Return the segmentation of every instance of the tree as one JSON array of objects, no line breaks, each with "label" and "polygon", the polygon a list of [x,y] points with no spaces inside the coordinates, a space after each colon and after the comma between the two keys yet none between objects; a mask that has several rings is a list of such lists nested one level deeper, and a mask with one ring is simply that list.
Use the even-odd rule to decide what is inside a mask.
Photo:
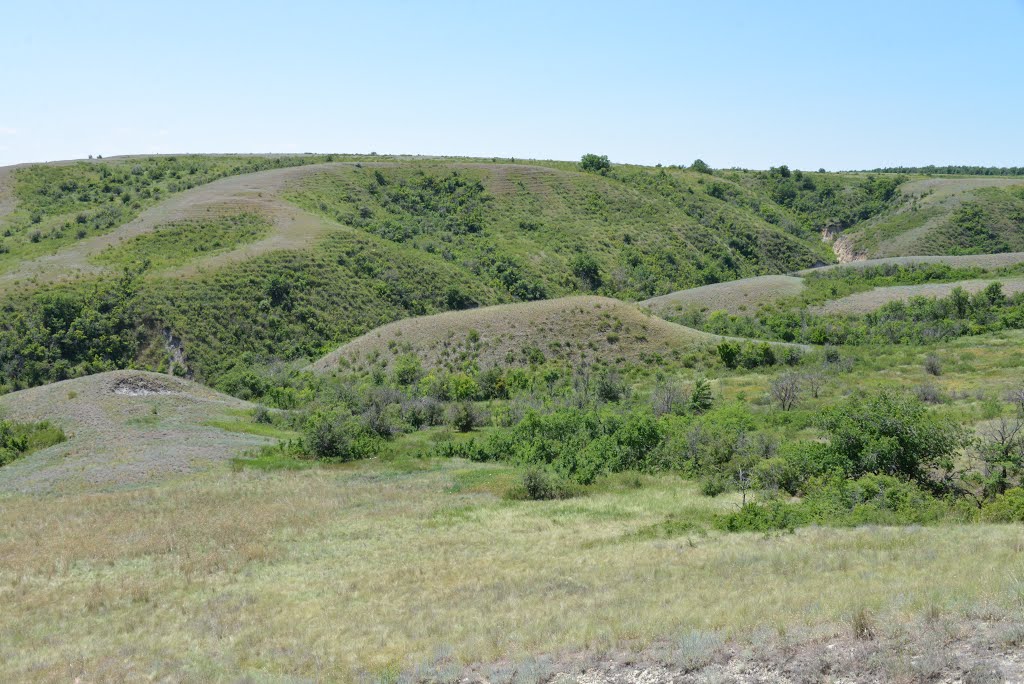
[{"label": "tree", "polygon": [[707,163],[700,159],[696,159],[691,166],[690,169],[696,172],[706,174],[712,174],[713,170]]},{"label": "tree", "polygon": [[589,153],[583,155],[579,164],[580,169],[584,171],[599,173],[603,175],[607,173],[610,168],[610,162],[607,155],[598,155]]},{"label": "tree", "polygon": [[825,383],[825,379],[824,375],[818,372],[812,372],[804,374],[803,379],[805,385],[813,398],[817,399],[821,390]]},{"label": "tree", "polygon": [[793,373],[788,373],[775,379],[771,385],[770,392],[773,400],[775,400],[783,411],[788,411],[795,407],[799,401],[800,397],[800,380],[799,376]]},{"label": "tree", "polygon": [[830,436],[830,450],[849,463],[851,476],[873,473],[903,477],[931,485],[930,472],[938,468],[951,470],[953,455],[969,441],[963,427],[949,419],[930,412],[924,403],[911,396],[890,391],[881,391],[873,394],[852,397],[843,403],[825,410],[820,420],[820,425]]},{"label": "tree", "polygon": [[602,283],[602,279],[598,262],[594,257],[588,254],[579,254],[573,258],[570,263],[570,267],[574,275],[585,283],[588,288],[595,289],[599,287]]},{"label": "tree", "polygon": [[693,413],[700,414],[704,413],[712,407],[713,403],[713,397],[711,387],[709,381],[704,378],[700,377],[695,380],[690,396],[689,405],[690,409]]}]

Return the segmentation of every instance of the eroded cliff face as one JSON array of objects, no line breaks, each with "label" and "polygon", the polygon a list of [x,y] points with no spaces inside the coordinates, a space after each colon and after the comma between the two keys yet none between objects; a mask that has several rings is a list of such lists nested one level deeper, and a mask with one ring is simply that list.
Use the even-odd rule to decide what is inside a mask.
[{"label": "eroded cliff face", "polygon": [[840,229],[833,227],[824,227],[821,233],[823,242],[830,243],[839,263],[848,263],[854,261],[866,260],[867,255],[856,251],[854,244],[851,238],[842,234]]}]

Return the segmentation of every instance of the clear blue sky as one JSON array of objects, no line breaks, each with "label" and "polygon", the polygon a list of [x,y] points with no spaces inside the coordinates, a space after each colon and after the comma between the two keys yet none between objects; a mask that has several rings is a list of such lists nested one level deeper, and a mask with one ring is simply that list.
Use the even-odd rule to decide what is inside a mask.
[{"label": "clear blue sky", "polygon": [[686,164],[699,157],[717,167],[863,168],[897,164],[964,163],[1024,166],[1024,0],[874,1],[569,2],[520,0],[513,2],[311,2],[59,2],[10,0],[0,14],[0,164],[128,153],[181,152],[369,152],[577,159],[584,151],[610,155],[613,161]]}]

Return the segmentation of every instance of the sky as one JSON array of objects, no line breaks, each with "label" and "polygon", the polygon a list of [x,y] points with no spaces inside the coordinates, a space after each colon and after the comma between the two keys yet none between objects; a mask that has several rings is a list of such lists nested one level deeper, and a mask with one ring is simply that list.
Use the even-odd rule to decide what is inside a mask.
[{"label": "sky", "polygon": [[608,155],[613,162],[687,164],[699,157],[715,167],[761,168],[788,163],[791,168],[834,170],[949,163],[1024,166],[1024,0],[872,0],[645,2],[492,1],[228,2],[65,2],[2,0],[0,15],[0,165],[121,154],[208,152],[365,152],[570,160],[589,152]]}]

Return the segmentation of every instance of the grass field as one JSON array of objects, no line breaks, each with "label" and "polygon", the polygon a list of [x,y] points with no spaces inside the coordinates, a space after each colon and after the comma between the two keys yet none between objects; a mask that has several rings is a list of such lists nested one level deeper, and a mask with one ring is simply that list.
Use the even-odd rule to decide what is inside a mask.
[{"label": "grass field", "polygon": [[564,503],[503,502],[488,491],[503,471],[483,466],[414,460],[282,473],[212,473],[146,490],[46,498],[7,496],[1,500],[9,524],[0,529],[0,594],[3,598],[0,675],[10,681],[163,679],[213,680],[249,676],[262,680],[379,678],[391,682],[402,672],[441,675],[474,663],[528,664],[546,653],[640,651],[665,642],[667,664],[701,658],[699,645],[683,648],[695,633],[713,641],[757,634],[847,638],[853,616],[865,610],[880,630],[937,616],[953,621],[1004,620],[1019,614],[1024,556],[1020,528],[1009,526],[837,530],[809,529],[783,536],[702,534],[701,520],[738,504],[736,498],[707,499],[672,477],[612,480],[604,492]]}]

